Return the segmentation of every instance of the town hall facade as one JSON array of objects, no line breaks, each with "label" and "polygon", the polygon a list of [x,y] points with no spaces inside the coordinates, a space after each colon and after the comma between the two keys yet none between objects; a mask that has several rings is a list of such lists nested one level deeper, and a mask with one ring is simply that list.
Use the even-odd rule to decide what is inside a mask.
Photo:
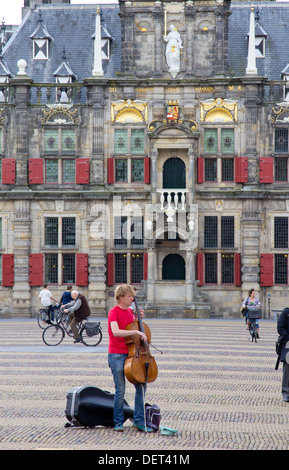
[{"label": "town hall facade", "polygon": [[267,314],[270,308],[281,309],[287,306],[288,290],[289,150],[288,146],[289,112],[289,58],[286,53],[289,5],[276,2],[256,2],[253,8],[248,2],[224,0],[124,1],[111,4],[71,5],[69,1],[47,2],[24,0],[22,22],[11,35],[7,35],[4,23],[1,28],[0,83],[0,300],[3,315],[34,316],[39,308],[38,292],[46,282],[57,299],[70,283],[87,297],[94,315],[104,315],[114,303],[114,288],[122,282],[136,286],[140,303],[151,317],[178,317],[239,316],[241,303],[250,288],[255,288]]}]

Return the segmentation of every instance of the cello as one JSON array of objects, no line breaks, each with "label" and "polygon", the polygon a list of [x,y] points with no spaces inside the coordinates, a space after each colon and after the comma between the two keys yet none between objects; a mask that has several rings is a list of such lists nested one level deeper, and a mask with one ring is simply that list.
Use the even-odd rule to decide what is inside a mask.
[{"label": "cello", "polygon": [[147,343],[137,335],[133,335],[126,338],[126,343],[128,347],[128,356],[125,362],[124,370],[127,380],[133,384],[144,384],[153,382],[157,378],[158,370],[154,357],[150,353],[149,348],[149,344],[151,340],[151,335],[150,328],[144,323],[142,321],[136,298],[135,300],[134,298],[138,319],[126,326],[126,330],[139,330],[145,334],[147,338]]}]

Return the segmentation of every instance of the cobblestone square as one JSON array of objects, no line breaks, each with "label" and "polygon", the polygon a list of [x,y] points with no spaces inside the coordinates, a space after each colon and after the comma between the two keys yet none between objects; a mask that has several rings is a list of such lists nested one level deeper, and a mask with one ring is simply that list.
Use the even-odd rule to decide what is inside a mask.
[{"label": "cobblestone square", "polygon": [[[164,352],[162,353],[150,348],[158,364],[159,372],[156,382],[148,385],[146,401],[160,405],[162,416],[161,424],[178,430],[178,435],[173,437],[164,436],[159,432],[145,435],[134,429],[128,420],[125,424],[124,434],[116,433],[110,428],[88,428],[64,427],[68,422],[65,415],[66,395],[74,386],[91,385],[114,393],[112,378],[107,362],[107,350],[108,340],[106,318],[101,318],[104,336],[102,343],[97,348],[90,348],[80,344],[74,344],[71,338],[65,337],[61,346],[49,347],[42,342],[42,333],[35,319],[0,319],[0,351],[1,355],[0,376],[0,450],[28,450],[51,449],[88,450],[126,450],[128,443],[131,450],[143,448],[157,451],[180,450],[285,450],[289,449],[288,436],[288,403],[283,402],[281,394],[282,363],[278,371],[274,370],[276,360],[275,343],[277,336],[275,320],[260,320],[260,339],[256,344],[249,341],[243,319],[151,319],[147,321],[152,333],[152,344]],[[134,386],[127,382],[126,400],[133,407]]]}]

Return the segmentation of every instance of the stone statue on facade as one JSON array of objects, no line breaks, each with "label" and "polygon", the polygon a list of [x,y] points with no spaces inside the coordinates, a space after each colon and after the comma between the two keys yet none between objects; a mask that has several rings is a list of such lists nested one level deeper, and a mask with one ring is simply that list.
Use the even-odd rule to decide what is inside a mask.
[{"label": "stone statue on facade", "polygon": [[170,25],[169,32],[168,34],[164,36],[164,41],[167,43],[166,48],[166,60],[169,70],[174,79],[180,70],[180,55],[182,47],[182,40],[180,35],[174,25]]}]

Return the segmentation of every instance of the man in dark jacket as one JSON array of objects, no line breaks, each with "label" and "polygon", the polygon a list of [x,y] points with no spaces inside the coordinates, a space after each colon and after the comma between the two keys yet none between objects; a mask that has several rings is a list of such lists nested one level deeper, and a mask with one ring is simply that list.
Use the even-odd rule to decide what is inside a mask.
[{"label": "man in dark jacket", "polygon": [[88,317],[91,313],[88,303],[85,297],[76,290],[72,290],[71,294],[73,301],[69,303],[64,306],[64,312],[68,314],[70,326],[76,343],[81,341],[78,330],[76,325],[80,322]]},{"label": "man in dark jacket", "polygon": [[280,361],[283,362],[283,366],[282,389],[282,394],[284,401],[289,402],[289,308],[285,308],[281,314],[278,320],[277,325],[277,333],[281,336],[282,340],[282,348],[280,356]]}]

